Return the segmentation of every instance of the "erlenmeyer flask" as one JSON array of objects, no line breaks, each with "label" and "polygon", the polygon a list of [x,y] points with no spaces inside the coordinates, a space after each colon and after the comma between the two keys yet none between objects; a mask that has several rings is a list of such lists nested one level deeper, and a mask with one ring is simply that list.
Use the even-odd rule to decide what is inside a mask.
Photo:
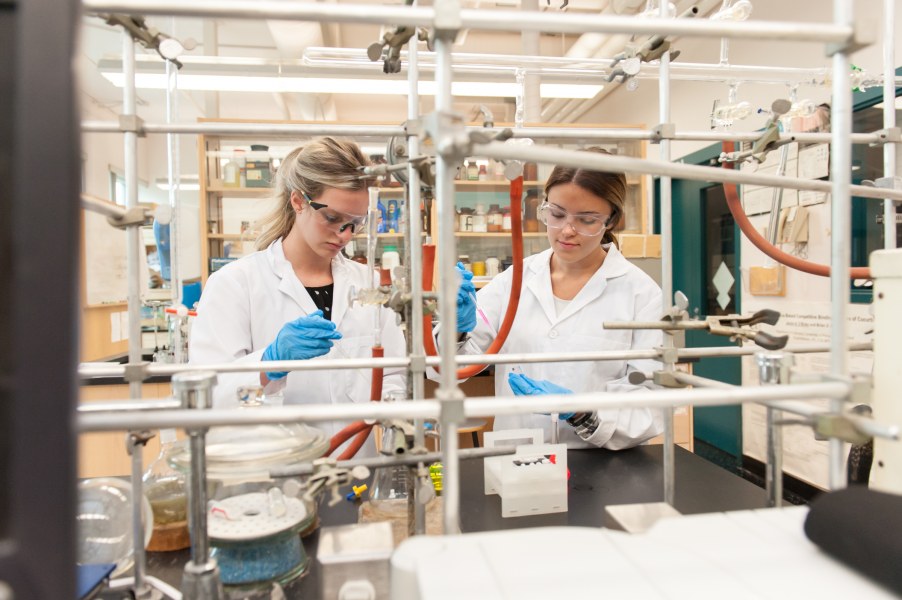
[{"label": "erlenmeyer flask", "polygon": [[[406,515],[407,509],[409,467],[401,465],[377,468],[373,480],[373,485],[370,495],[370,504],[375,512],[388,516],[399,516]],[[397,454],[399,448],[406,448],[406,442],[403,438],[404,434],[398,430],[390,427],[384,427],[382,435],[381,450],[383,454],[390,455]],[[383,402],[394,402],[403,398],[402,394],[395,392],[388,392],[383,397]]]}]

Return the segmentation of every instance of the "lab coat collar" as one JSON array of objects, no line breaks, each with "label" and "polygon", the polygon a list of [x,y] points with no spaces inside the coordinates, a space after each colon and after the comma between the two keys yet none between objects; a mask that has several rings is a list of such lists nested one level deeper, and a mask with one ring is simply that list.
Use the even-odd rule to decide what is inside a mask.
[{"label": "lab coat collar", "polygon": [[[295,274],[292,266],[285,256],[281,239],[272,243],[267,250],[267,259],[274,273],[280,280],[278,287],[279,291],[295,301],[306,316],[317,310],[316,305],[303,285]],[[348,307],[349,273],[345,258],[340,254],[332,261],[333,289],[333,299],[331,320],[338,326]]]},{"label": "lab coat collar", "polygon": [[529,268],[531,274],[527,286],[534,295],[551,323],[555,325],[577,312],[601,295],[607,285],[607,280],[625,275],[629,268],[629,263],[618,249],[612,244],[604,244],[607,255],[603,264],[568,305],[560,316],[555,307],[550,274],[550,261],[552,254],[552,250],[548,249],[537,255],[536,260],[530,261]]}]

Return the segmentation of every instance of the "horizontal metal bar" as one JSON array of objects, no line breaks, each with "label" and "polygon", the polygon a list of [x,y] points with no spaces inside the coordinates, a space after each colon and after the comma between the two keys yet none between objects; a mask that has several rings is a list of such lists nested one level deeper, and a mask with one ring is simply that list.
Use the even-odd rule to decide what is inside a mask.
[{"label": "horizontal metal bar", "polygon": [[[322,124],[230,123],[202,122],[198,123],[143,123],[142,134],[170,134],[239,135],[261,135],[277,137],[309,137],[330,135],[337,136],[372,137],[386,138],[405,135],[405,129],[401,126]],[[113,121],[83,121],[81,131],[89,133],[118,133],[122,132],[118,123]]]},{"label": "horizontal metal bar", "polygon": [[[232,372],[256,372],[276,370],[285,371],[305,371],[329,369],[394,368],[407,368],[411,361],[406,357],[391,358],[340,359],[230,363],[202,365],[158,363],[152,363],[146,366],[147,376],[169,376],[179,373],[201,370],[210,370],[221,373]],[[531,353],[488,355],[461,355],[456,358],[459,365],[485,364],[502,364],[626,360],[658,359],[660,354],[657,349],[641,350],[557,353]],[[687,348],[676,350],[679,358],[698,358],[722,356],[744,356],[759,352],[760,348],[754,346],[736,347]],[[122,364],[103,365],[96,363],[84,363],[78,367],[78,376],[84,379],[116,377],[124,377],[126,365]],[[785,348],[787,352],[802,353],[830,352],[830,344],[804,344]],[[850,351],[868,351],[873,349],[872,342],[858,342],[850,345]],[[442,360],[437,357],[426,357],[426,366],[438,366]]]},{"label": "horizontal metal bar", "polygon": [[[384,138],[416,134],[398,126],[314,124],[220,123],[205,122],[201,123],[145,123],[141,131],[146,134],[258,135],[286,137],[329,135]],[[549,141],[610,141],[651,140],[658,139],[655,131],[641,128],[541,127],[510,128],[515,138],[526,138]],[[755,141],[761,136],[759,132],[707,131],[677,131],[671,139],[682,141]],[[781,133],[779,139],[783,141],[805,143],[830,143],[831,133]],[[88,133],[122,133],[119,124],[113,121],[82,121],[82,131]],[[876,144],[885,142],[885,136],[879,132],[851,134],[851,142],[857,144]],[[467,131],[499,132],[501,127],[487,128],[468,126]]]},{"label": "horizontal metal bar", "polygon": [[82,208],[115,219],[123,219],[126,215],[128,211],[125,207],[103,199],[87,194],[80,194]]},{"label": "horizontal metal bar", "polygon": [[[421,463],[430,464],[441,460],[443,455],[439,452],[429,452],[431,453],[418,454],[408,453],[391,457],[381,457],[363,458],[344,461],[337,461],[336,467],[352,468],[358,466],[363,466],[372,469],[395,466],[411,466]],[[458,449],[458,456],[460,460],[477,459],[514,454],[517,450],[513,446],[501,447]],[[268,474],[272,477],[302,476],[312,474],[314,470],[312,463],[304,463],[298,465],[270,470]]]},{"label": "horizontal metal bar", "polygon": [[[472,154],[498,159],[507,159],[565,165],[581,168],[640,174],[651,174],[666,177],[713,182],[720,182],[804,190],[831,193],[833,182],[749,173],[733,169],[706,167],[612,155],[608,155],[547,147],[537,147],[491,142],[484,144],[474,144]],[[902,191],[856,185],[849,187],[851,195],[870,198],[902,200]]]},{"label": "horizontal metal bar", "polygon": [[[892,440],[898,440],[900,435],[900,429],[898,425],[887,425],[873,421],[875,420],[844,412],[843,417],[852,422],[859,431],[872,436]],[[767,407],[795,414],[813,418],[818,416],[830,414],[829,410],[808,404],[802,401],[794,400],[777,400],[760,403]],[[679,371],[669,372],[677,381],[696,387],[703,387],[721,389],[739,389],[741,387]]]},{"label": "horizontal metal bar", "polygon": [[[658,408],[681,406],[715,406],[772,400],[818,398],[847,398],[851,385],[841,382],[824,383],[736,388],[728,394],[714,389],[642,390],[630,392],[599,392],[567,395],[561,394],[536,396],[484,397],[469,398],[464,401],[465,417],[481,417],[526,414],[540,412],[562,412],[643,407]],[[99,413],[77,414],[76,425],[79,432],[128,430],[138,428],[150,429],[165,428],[193,428],[228,425],[253,425],[295,422],[316,422],[338,420],[439,419],[441,402],[436,400],[382,403],[378,402],[327,405],[290,405],[253,410],[217,409],[194,411],[185,409],[129,413]]]},{"label": "horizontal metal bar", "polygon": [[[754,21],[734,22],[688,19],[636,18],[632,16],[615,16],[560,13],[551,18],[546,12],[462,9],[460,13],[460,28],[490,31],[566,33],[573,34],[590,33],[633,34],[690,37],[798,41],[841,44],[853,39],[853,27],[828,24]],[[158,0],[105,2],[96,0],[82,0],[84,11],[88,13],[116,13],[192,17],[294,20],[323,22],[379,24],[430,27],[434,26],[435,10],[429,7],[340,4],[266,0],[250,3],[239,0],[195,0],[189,3],[178,0]]]},{"label": "horizontal metal bar", "polygon": [[696,387],[723,389],[731,389],[741,387],[719,381],[683,372],[678,370],[668,371],[669,375],[678,382]]},{"label": "horizontal metal bar", "polygon": [[602,322],[603,329],[616,330],[631,330],[635,329],[656,330],[690,330],[707,329],[710,325],[705,321],[690,320],[686,321],[655,321],[641,322],[637,321],[623,322]]},{"label": "horizontal metal bar", "polygon": [[177,409],[182,407],[181,401],[173,398],[158,400],[127,400],[119,402],[97,402],[78,404],[77,411],[81,413],[124,412],[158,410]]}]

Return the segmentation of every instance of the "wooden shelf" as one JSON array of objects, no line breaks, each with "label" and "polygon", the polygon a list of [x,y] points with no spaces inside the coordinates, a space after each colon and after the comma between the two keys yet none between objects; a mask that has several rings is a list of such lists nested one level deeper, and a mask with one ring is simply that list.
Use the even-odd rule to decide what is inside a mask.
[{"label": "wooden shelf", "polygon": [[207,193],[211,193],[241,197],[263,197],[271,195],[274,189],[274,188],[233,187],[217,186],[209,186],[205,189]]},{"label": "wooden shelf", "polygon": [[[210,258],[217,258],[228,244],[254,240],[245,234],[223,233],[224,211],[232,218],[230,230],[238,229],[236,219],[250,221],[261,216],[276,192],[273,187],[226,187],[221,177],[222,168],[217,153],[223,140],[251,140],[250,134],[236,134],[231,136],[203,135],[198,136],[198,156],[202,190],[200,222],[202,275],[204,282],[209,274]],[[480,202],[488,207],[492,204],[506,205],[511,183],[506,179],[475,180],[457,179],[453,187],[457,195],[455,204],[465,206]],[[477,255],[511,245],[512,232],[467,232],[455,232],[464,254]],[[626,201],[631,215],[629,225],[631,229],[646,230],[646,218],[644,208],[647,177],[630,175],[627,181],[629,188]],[[621,231],[616,233],[624,250],[632,256],[657,256],[659,243],[655,237]],[[380,178],[373,182],[384,202],[401,199],[406,195],[406,185],[382,185],[390,181]],[[540,247],[547,247],[547,232],[525,232],[521,235],[528,248],[535,250]],[[406,244],[405,236],[400,233],[380,233],[377,240],[380,246]],[[530,179],[523,181],[524,191],[542,191],[545,182],[538,179],[536,171],[530,171]],[[423,239],[437,240],[437,203],[433,201],[430,208],[432,212],[432,230],[421,233]],[[644,141],[630,142],[630,156],[645,157]],[[362,245],[366,233],[361,231],[352,237],[358,246]],[[218,233],[208,233],[212,221]],[[209,120],[218,123],[235,121]],[[253,141],[261,141],[257,136],[253,136]]]},{"label": "wooden shelf", "polygon": [[207,238],[210,239],[230,241],[240,241],[243,239],[247,241],[252,241],[252,239],[242,235],[243,234],[207,234]]}]

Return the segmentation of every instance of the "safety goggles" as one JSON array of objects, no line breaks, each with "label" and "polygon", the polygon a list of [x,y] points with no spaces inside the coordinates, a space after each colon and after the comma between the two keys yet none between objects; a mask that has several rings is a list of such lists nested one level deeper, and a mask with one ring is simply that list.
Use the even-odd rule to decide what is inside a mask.
[{"label": "safety goggles", "polygon": [[597,236],[603,234],[612,216],[595,213],[580,213],[572,214],[555,204],[549,203],[546,199],[538,209],[538,217],[547,227],[555,229],[563,229],[568,223],[576,233],[586,236]]},{"label": "safety goggles", "polygon": [[306,192],[301,192],[308,205],[313,209],[323,225],[328,229],[337,233],[343,233],[349,228],[353,234],[367,223],[367,215],[360,216],[352,215],[333,210],[324,204],[313,201]]}]

